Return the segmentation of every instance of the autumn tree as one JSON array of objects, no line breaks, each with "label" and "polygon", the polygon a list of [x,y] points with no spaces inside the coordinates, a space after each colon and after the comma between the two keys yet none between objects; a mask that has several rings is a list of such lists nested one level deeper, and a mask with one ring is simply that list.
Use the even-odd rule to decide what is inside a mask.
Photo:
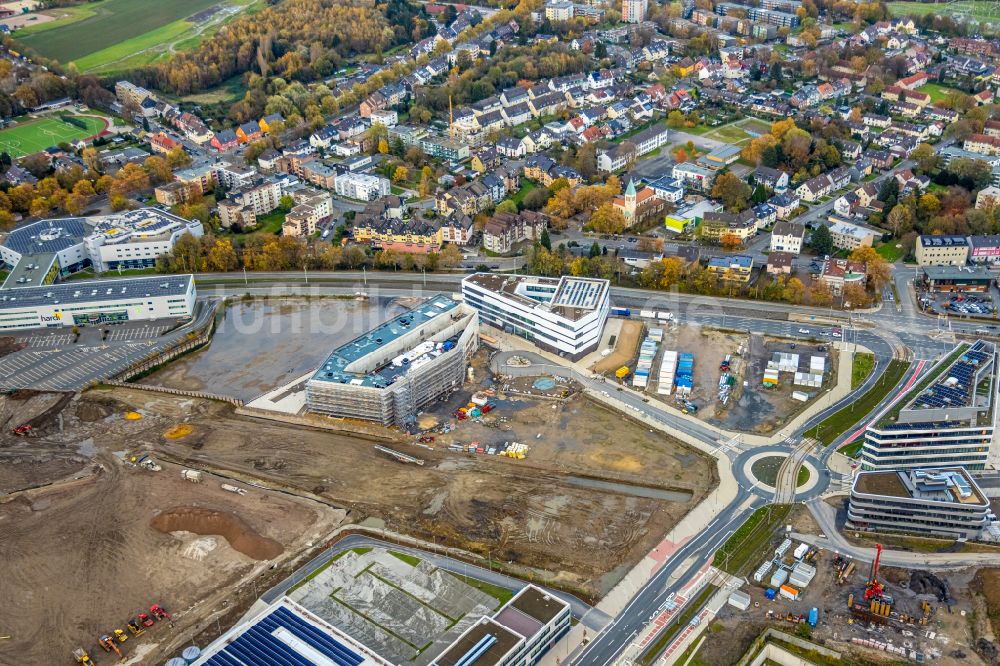
[{"label": "autumn tree", "polygon": [[862,246],[852,251],[849,258],[854,261],[860,262],[864,265],[868,282],[877,293],[884,284],[888,283],[891,278],[892,269],[888,262],[873,248],[869,246]]},{"label": "autumn tree", "polygon": [[589,220],[589,225],[595,232],[605,234],[617,234],[622,232],[627,227],[627,223],[621,211],[611,203],[604,203],[594,211]]},{"label": "autumn tree", "polygon": [[746,182],[731,172],[727,172],[717,176],[711,190],[711,195],[721,200],[726,210],[732,212],[738,212],[747,209],[752,190]]},{"label": "autumn tree", "polygon": [[721,235],[719,239],[719,243],[726,251],[733,252],[743,247],[743,240],[737,235],[730,232],[726,232]]},{"label": "autumn tree", "polygon": [[222,272],[226,272],[236,270],[239,266],[239,261],[236,253],[231,241],[226,238],[218,238],[209,250],[207,254],[207,267],[209,271]]}]

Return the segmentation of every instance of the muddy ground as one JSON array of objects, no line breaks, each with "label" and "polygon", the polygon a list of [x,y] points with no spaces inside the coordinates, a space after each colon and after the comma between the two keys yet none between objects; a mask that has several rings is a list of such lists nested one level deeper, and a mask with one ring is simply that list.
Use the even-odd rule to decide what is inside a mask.
[{"label": "muddy ground", "polygon": [[[349,509],[356,520],[375,518],[398,530],[483,553],[524,566],[550,571],[554,581],[593,596],[607,590],[622,574],[622,568],[637,561],[716,483],[710,461],[675,441],[650,434],[647,429],[578,397],[567,403],[515,398],[502,400],[494,416],[511,420],[495,428],[465,421],[449,435],[453,441],[522,441],[531,447],[526,461],[447,451],[443,439],[430,450],[412,443],[396,445],[427,462],[423,467],[408,466],[374,450],[375,441],[341,433],[317,431],[234,415],[230,406],[137,391],[114,390],[107,393],[143,412],[146,424],[156,422],[161,430],[150,429],[143,440],[170,459],[192,465],[216,468],[248,478],[260,478],[294,490],[308,492]],[[445,423],[456,405],[465,404],[478,382],[438,406],[432,422]],[[182,420],[193,429],[187,436],[167,440],[162,434]],[[594,481],[628,482],[624,486],[594,487]],[[647,486],[672,491],[657,497],[643,489]]]},{"label": "muddy ground", "polygon": [[333,298],[290,298],[278,301],[263,299],[236,301],[227,307],[224,318],[207,347],[180,359],[144,379],[143,383],[181,389],[212,392],[248,400],[296,378],[319,366],[331,351],[414,304],[406,299],[375,299],[362,301]]},{"label": "muddy ground", "polygon": [[[219,478],[208,478],[200,485],[181,480],[179,467],[163,463],[163,471],[151,472],[130,465],[112,451],[129,452],[144,437],[148,422],[124,420],[122,405],[85,399],[68,404],[58,416],[39,426],[32,438],[15,438],[4,432],[0,437],[1,481],[5,493],[28,485],[36,488],[6,495],[0,501],[0,558],[4,563],[3,585],[0,589],[0,634],[12,637],[0,642],[0,663],[70,664],[72,648],[83,647],[98,658],[97,635],[124,626],[129,617],[157,602],[174,614],[175,628],[161,624],[124,644],[125,654],[145,663],[161,663],[167,655],[157,653],[157,645],[175,639],[203,623],[207,612],[250,574],[301,551],[309,541],[321,540],[341,522],[345,513],[312,501],[250,488],[245,497],[221,490]],[[44,396],[36,396],[25,406],[44,411]],[[22,461],[9,465],[11,455],[20,455]],[[5,397],[3,409],[11,408]]]}]

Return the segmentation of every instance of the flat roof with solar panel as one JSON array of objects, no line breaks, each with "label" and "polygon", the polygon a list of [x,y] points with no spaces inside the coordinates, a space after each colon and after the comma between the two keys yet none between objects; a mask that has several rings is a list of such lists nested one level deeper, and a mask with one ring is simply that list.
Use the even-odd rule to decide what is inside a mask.
[{"label": "flat roof with solar panel", "polygon": [[280,664],[284,666],[390,666],[388,662],[379,657],[372,651],[290,600],[284,599],[281,603],[268,609],[250,623],[238,625],[207,647],[193,666],[260,666],[264,664]]},{"label": "flat roof with solar panel", "polygon": [[19,254],[24,255],[32,255],[42,253],[53,253],[64,250],[79,244],[92,232],[92,228],[87,222],[86,218],[64,218],[60,219],[49,219],[22,226],[10,232],[3,244]]},{"label": "flat roof with solar panel", "polygon": [[415,346],[396,361],[370,372],[360,373],[349,371],[348,366],[441,316],[449,316],[460,303],[446,295],[439,294],[429,298],[420,305],[397,316],[335,349],[313,375],[310,380],[381,388],[385,388],[410,369],[418,366],[424,358],[441,354],[446,345],[423,342]]},{"label": "flat roof with solar panel", "polygon": [[191,287],[193,275],[183,275],[158,276],[113,280],[72,282],[0,291],[0,310],[12,310],[57,304],[70,306],[76,303],[89,303],[136,299],[154,296],[181,296],[187,294]]},{"label": "flat roof with solar panel", "polygon": [[958,407],[970,407],[976,405],[977,387],[982,380],[984,373],[992,371],[995,349],[992,343],[980,340],[973,344],[962,354],[932,382],[917,395],[905,409],[912,410],[943,409]]},{"label": "flat roof with solar panel", "polygon": [[485,617],[473,625],[446,650],[432,662],[432,666],[493,666],[504,663],[506,658],[517,650],[524,641],[522,636],[491,619]]},{"label": "flat roof with solar panel", "polygon": [[464,278],[469,282],[534,308],[544,308],[572,321],[577,320],[600,308],[606,299],[610,286],[610,281],[602,279],[565,276],[554,278],[538,276],[512,275],[488,273],[477,273]]}]

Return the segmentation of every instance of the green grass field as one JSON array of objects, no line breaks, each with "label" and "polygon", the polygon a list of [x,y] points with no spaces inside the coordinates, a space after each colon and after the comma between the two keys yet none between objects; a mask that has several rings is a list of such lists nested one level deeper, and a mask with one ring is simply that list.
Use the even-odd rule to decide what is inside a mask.
[{"label": "green grass field", "polygon": [[68,142],[89,137],[99,133],[106,127],[107,123],[103,119],[92,117],[78,117],[88,125],[86,130],[68,124],[56,117],[48,117],[38,120],[30,120],[0,131],[0,150],[6,151],[14,158],[36,153],[62,142]]},{"label": "green grass field", "polygon": [[949,87],[934,83],[929,83],[917,88],[918,91],[926,93],[930,95],[932,103],[947,98],[951,93],[962,92],[960,91]]},{"label": "green grass field", "polygon": [[968,16],[972,20],[982,22],[1000,24],[1000,9],[995,4],[978,0],[967,0],[953,3],[927,3],[899,1],[886,3],[893,16],[920,15],[920,16],[931,13],[956,17]]},{"label": "green grass field", "polygon": [[[65,63],[74,62],[80,71],[109,72],[149,64],[168,55],[173,51],[193,48],[241,11],[260,4],[261,0],[162,0],[152,3],[147,0],[100,0],[92,4],[51,10],[50,14],[60,16],[57,20],[17,31],[13,36],[26,47],[42,55]],[[223,8],[198,24],[187,19],[211,7]]]},{"label": "green grass field", "polygon": [[703,137],[731,144],[742,145],[750,142],[754,136],[770,131],[770,123],[754,118],[746,118],[710,130],[704,133]]}]

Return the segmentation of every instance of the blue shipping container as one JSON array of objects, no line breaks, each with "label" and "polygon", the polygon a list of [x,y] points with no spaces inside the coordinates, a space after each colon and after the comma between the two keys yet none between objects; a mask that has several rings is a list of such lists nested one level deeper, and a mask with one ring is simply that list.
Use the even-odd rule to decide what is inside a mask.
[{"label": "blue shipping container", "polygon": [[765,597],[770,600],[774,600],[776,596],[776,592],[774,589],[768,588],[765,593]]},{"label": "blue shipping container", "polygon": [[813,607],[810,611],[808,617],[808,624],[813,627],[816,627],[818,620],[818,608]]},{"label": "blue shipping container", "polygon": [[631,313],[629,308],[611,307],[611,314],[619,316],[629,317]]}]

